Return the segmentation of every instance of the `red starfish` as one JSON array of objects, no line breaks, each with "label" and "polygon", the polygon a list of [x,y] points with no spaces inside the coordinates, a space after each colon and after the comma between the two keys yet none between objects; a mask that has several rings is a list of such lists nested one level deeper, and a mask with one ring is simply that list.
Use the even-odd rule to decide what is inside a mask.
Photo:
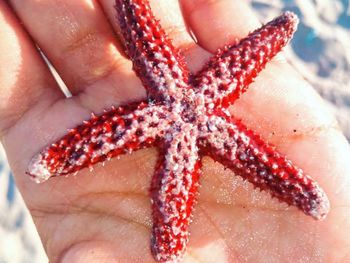
[{"label": "red starfish", "polygon": [[94,116],[34,157],[29,166],[28,173],[38,182],[46,180],[50,177],[72,173],[101,161],[142,148],[156,145],[160,151],[160,156],[151,187],[152,206],[153,212],[152,253],[158,261],[167,262],[180,260],[185,251],[189,236],[188,229],[195,200],[200,172],[200,157],[207,154],[261,189],[267,190],[278,199],[296,207],[316,219],[323,219],[329,210],[329,202],[323,190],[308,176],[242,124],[231,116],[227,109],[246,89],[256,76],[265,66],[287,43],[294,33],[298,19],[293,13],[287,12],[250,34],[244,39],[219,51],[199,73],[194,76],[190,75],[182,56],[173,46],[158,22],[153,16],[148,1],[136,0],[116,0],[118,19],[128,55],[133,62],[133,67],[147,91],[149,101],[112,109],[98,117]]}]

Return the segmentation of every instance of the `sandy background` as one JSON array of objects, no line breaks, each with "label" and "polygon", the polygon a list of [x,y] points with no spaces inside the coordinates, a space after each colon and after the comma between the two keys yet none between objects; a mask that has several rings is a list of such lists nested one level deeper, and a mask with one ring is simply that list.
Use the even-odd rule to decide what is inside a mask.
[{"label": "sandy background", "polygon": [[[291,10],[298,14],[301,22],[293,40],[286,50],[286,55],[291,64],[308,80],[323,97],[336,116],[346,136],[350,141],[350,29],[350,5],[349,0],[260,0],[255,0],[250,3],[262,21],[266,21],[286,10]],[[4,152],[0,148],[0,263],[39,263],[48,262],[43,250],[31,219],[15,186]]]}]

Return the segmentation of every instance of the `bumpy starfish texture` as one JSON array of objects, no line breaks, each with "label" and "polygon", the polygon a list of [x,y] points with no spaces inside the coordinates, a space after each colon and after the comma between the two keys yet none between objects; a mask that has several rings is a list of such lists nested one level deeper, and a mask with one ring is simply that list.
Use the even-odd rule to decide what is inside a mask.
[{"label": "bumpy starfish texture", "polygon": [[94,116],[45,149],[31,160],[27,173],[40,183],[52,176],[66,175],[113,157],[145,147],[156,146],[159,150],[159,159],[152,182],[151,191],[153,221],[152,238],[152,252],[156,260],[163,262],[176,262],[182,259],[189,237],[188,230],[195,201],[200,173],[200,158],[207,154],[250,182],[255,186],[263,190],[269,191],[271,195],[288,204],[296,206],[306,214],[316,219],[323,219],[329,210],[329,202],[323,190],[307,175],[242,124],[231,116],[227,109],[247,88],[257,75],[274,56],[287,44],[296,29],[297,19],[293,13],[287,12],[250,34],[238,43],[226,46],[215,55],[197,75],[190,75],[181,54],[175,49],[151,11],[148,1],[140,0],[116,0],[117,19],[125,42],[127,54],[133,62],[133,68],[147,90],[148,101],[115,108],[99,116]]}]

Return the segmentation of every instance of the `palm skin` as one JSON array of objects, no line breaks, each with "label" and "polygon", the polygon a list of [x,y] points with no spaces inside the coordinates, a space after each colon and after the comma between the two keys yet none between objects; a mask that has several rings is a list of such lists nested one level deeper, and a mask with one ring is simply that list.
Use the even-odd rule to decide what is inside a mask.
[{"label": "palm skin", "polygon": [[[4,71],[0,71],[1,102],[0,106],[2,139],[18,186],[32,215],[51,263],[53,262],[154,262],[150,252],[151,205],[148,191],[157,157],[156,149],[141,150],[128,156],[122,156],[120,160],[113,159],[104,165],[96,165],[93,171],[83,170],[76,176],[54,178],[38,186],[23,174],[31,157],[46,145],[63,135],[67,129],[75,126],[88,117],[91,111],[100,112],[105,108],[145,97],[145,93],[125,58],[105,69],[102,65],[108,64],[113,53],[102,53],[106,62],[97,67],[93,52],[99,53],[94,43],[77,41],[65,49],[61,43],[44,48],[51,41],[43,38],[47,26],[50,31],[57,30],[55,19],[40,29],[34,25],[41,24],[46,17],[32,19],[39,4],[29,0],[20,8],[19,1],[9,1],[29,32],[44,50],[72,91],[73,97],[65,100],[58,89],[47,87],[55,84],[37,55],[8,9],[1,3],[0,31],[7,37],[0,44],[0,50],[13,50],[13,40],[7,32],[12,29],[21,48],[20,55],[11,57],[11,62]],[[200,192],[191,227],[191,235],[186,262],[289,262],[349,262],[350,197],[348,193],[350,168],[347,160],[349,153],[347,142],[338,130],[333,118],[326,110],[317,94],[290,67],[283,59],[277,59],[269,64],[250,88],[232,108],[232,112],[250,128],[261,134],[265,140],[274,145],[319,182],[328,194],[331,204],[331,212],[324,221],[318,222],[304,215],[295,208],[287,206],[273,199],[266,193],[260,192],[209,158],[204,158]],[[151,3],[177,46],[186,46],[185,55],[192,70],[196,71],[216,48],[237,37],[241,37],[258,26],[232,23],[232,15],[239,21],[255,21],[245,6],[229,1],[208,1],[182,1],[183,16],[193,30],[199,44],[190,43],[187,33],[178,27],[183,23],[176,1],[161,4]],[[64,56],[59,59],[55,48],[66,50],[73,49],[77,55],[66,62]],[[112,1],[99,1],[111,21],[113,16]],[[85,1],[76,1],[73,5],[66,1],[69,8],[83,7]],[[48,1],[40,7],[54,13],[49,3],[55,1]],[[91,52],[86,59],[81,49],[87,46]],[[89,67],[101,69],[104,74],[87,71]],[[95,62],[85,68],[84,59]],[[0,63],[4,65],[6,56],[1,54]],[[211,22],[216,18],[222,22],[218,25]],[[13,79],[4,78],[12,74]],[[95,4],[95,10],[101,7]],[[102,14],[93,17],[102,18]],[[39,66],[33,67],[35,61]]]}]

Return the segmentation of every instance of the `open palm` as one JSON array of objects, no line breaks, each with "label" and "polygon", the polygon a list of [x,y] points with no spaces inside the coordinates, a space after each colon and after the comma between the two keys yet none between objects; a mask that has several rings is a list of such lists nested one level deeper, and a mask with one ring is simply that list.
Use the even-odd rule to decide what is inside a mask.
[{"label": "open palm", "polygon": [[[131,69],[131,64],[123,54],[117,28],[112,0],[46,1],[27,0],[10,0],[11,10],[4,2],[0,2],[0,123],[1,137],[19,188],[32,214],[46,251],[51,262],[153,262],[150,250],[151,206],[148,192],[157,156],[156,149],[141,150],[119,160],[113,159],[104,166],[96,165],[94,171],[83,170],[75,177],[55,178],[39,185],[33,183],[24,173],[31,157],[46,145],[62,136],[70,128],[89,118],[91,112],[101,113],[104,108],[145,98],[145,91]],[[290,67],[282,58],[273,61],[232,109],[233,114],[290,158],[320,183],[330,198],[332,209],[326,220],[317,222],[303,214],[295,208],[279,203],[264,192],[260,192],[209,158],[204,158],[200,194],[191,229],[191,235],[186,262],[346,262],[350,260],[350,220],[350,194],[348,194],[350,166],[347,160],[349,149],[335,122],[316,93]],[[244,35],[260,25],[244,3],[230,0],[214,1],[205,0],[181,1],[165,1],[151,1],[154,12],[169,35],[183,51],[190,67],[194,72],[199,69],[215,49]],[[38,44],[43,52],[57,69],[73,95],[70,99],[65,98],[36,49],[32,41]],[[15,12],[32,38],[26,34],[15,16]],[[198,41],[192,39],[184,21]]]}]

